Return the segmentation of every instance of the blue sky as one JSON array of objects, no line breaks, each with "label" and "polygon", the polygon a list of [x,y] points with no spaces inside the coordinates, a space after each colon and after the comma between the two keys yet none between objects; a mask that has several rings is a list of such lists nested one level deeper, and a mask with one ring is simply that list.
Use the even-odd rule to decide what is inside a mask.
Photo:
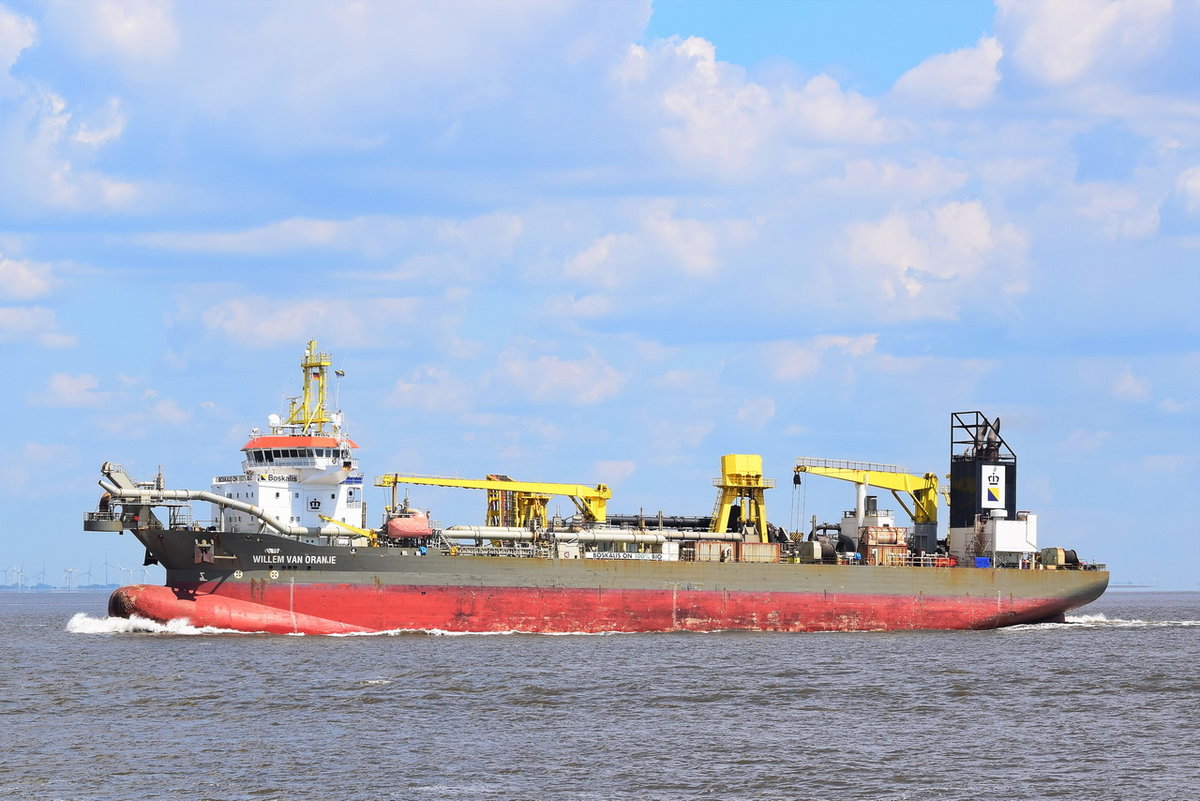
[{"label": "blue sky", "polygon": [[[104,459],[149,478],[161,463],[170,486],[200,488],[237,466],[245,436],[294,391],[304,341],[316,337],[346,372],[338,391],[367,476],[396,471],[610,484],[613,510],[707,514],[721,453],[760,453],[779,486],[768,499],[771,518],[791,529],[813,514],[830,521],[853,503],[852,487],[814,479],[793,491],[790,470],[799,455],[876,461],[947,472],[949,413],[977,409],[998,417],[1019,460],[1019,506],[1039,513],[1041,540],[1110,564],[1116,581],[1195,587],[1199,578],[1196,472],[1200,466],[1200,145],[1200,5],[1195,0],[1102,2],[700,2],[324,3],[0,2],[0,335],[15,379],[3,404],[14,438],[0,480],[8,520],[0,528],[0,566],[61,579],[63,568],[141,563],[134,539],[80,531]],[[466,491],[428,490],[412,497],[446,523],[481,520],[483,499]]]}]

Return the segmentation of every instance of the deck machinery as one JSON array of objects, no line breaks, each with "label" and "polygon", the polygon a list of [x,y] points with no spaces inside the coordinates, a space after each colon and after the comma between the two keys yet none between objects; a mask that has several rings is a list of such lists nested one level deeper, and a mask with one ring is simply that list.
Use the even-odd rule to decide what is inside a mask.
[{"label": "deck machinery", "polygon": [[838,528],[843,541],[861,553],[879,537],[881,530],[896,528],[891,511],[878,509],[876,496],[866,494],[870,487],[890,490],[914,522],[912,534],[906,537],[907,529],[897,529],[888,540],[893,544],[907,543],[908,549],[914,556],[943,551],[961,560],[983,560],[981,564],[1011,567],[1029,563],[1038,556],[1036,514],[1018,510],[1016,494],[1016,455],[1000,435],[1000,418],[990,419],[979,411],[952,413],[950,430],[949,521],[946,540],[937,539],[939,481],[936,473],[913,474],[898,466],[863,462],[806,458],[799,459],[795,468],[797,484],[801,474],[819,475],[852,482],[858,487],[855,509],[846,511]]}]

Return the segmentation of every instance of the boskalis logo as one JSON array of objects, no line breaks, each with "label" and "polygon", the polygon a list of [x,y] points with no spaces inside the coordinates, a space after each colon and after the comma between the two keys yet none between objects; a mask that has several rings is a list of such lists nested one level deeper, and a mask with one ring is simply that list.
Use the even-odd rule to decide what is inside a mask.
[{"label": "boskalis logo", "polygon": [[309,502],[309,509],[312,511],[319,511],[321,507],[321,501],[316,498],[312,498]]}]

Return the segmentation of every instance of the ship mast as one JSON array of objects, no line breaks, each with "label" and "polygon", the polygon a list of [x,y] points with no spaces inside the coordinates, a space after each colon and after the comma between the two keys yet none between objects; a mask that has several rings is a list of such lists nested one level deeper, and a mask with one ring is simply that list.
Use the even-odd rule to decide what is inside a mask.
[{"label": "ship mast", "polygon": [[287,419],[279,426],[273,426],[273,433],[282,433],[282,429],[290,429],[304,435],[326,434],[325,425],[333,422],[333,433],[337,435],[339,427],[338,422],[329,416],[326,409],[327,389],[327,371],[332,362],[332,355],[318,351],[316,340],[310,340],[301,363],[304,379],[302,396],[291,399]]}]

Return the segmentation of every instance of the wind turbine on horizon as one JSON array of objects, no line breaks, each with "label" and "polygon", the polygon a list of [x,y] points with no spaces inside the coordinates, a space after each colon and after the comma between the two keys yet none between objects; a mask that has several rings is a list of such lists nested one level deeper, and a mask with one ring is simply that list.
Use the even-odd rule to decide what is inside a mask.
[{"label": "wind turbine on horizon", "polygon": [[68,592],[73,590],[72,574],[73,574],[79,571],[72,567],[66,567],[64,571]]}]

